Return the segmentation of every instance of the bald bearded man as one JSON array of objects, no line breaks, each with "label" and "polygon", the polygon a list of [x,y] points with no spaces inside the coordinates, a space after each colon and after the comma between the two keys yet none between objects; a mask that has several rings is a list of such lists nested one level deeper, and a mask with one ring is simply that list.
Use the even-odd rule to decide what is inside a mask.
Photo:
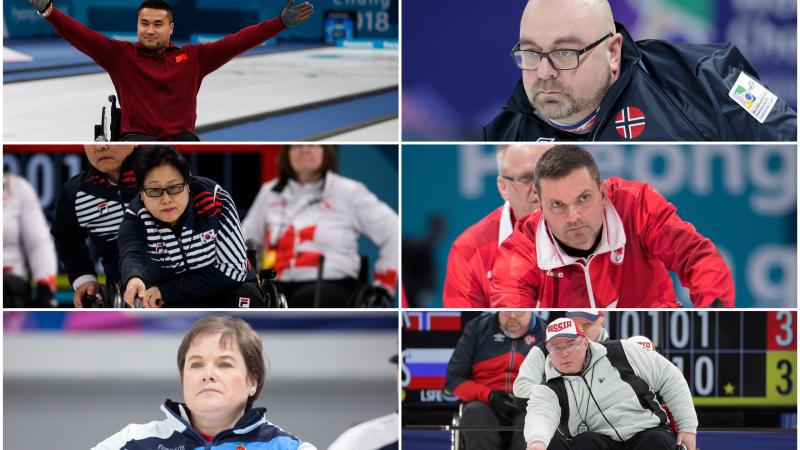
[{"label": "bald bearded man", "polygon": [[600,140],[605,141],[635,140],[646,141],[796,141],[796,113],[759,81],[757,72],[733,44],[693,44],[656,40],[634,41],[622,25],[615,22],[607,0],[530,0],[526,5],[520,25],[520,40],[511,53],[516,64],[522,71],[522,76],[502,112],[483,129],[485,140],[502,141]]}]

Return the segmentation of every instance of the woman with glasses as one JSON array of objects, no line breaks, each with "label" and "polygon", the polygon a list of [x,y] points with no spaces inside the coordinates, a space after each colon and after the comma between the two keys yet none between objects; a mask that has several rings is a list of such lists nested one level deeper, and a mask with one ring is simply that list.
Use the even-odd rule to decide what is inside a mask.
[{"label": "woman with glasses", "polygon": [[264,300],[255,283],[255,274],[248,262],[236,207],[231,197],[221,186],[207,178],[191,176],[188,164],[184,157],[171,146],[154,146],[143,149],[134,170],[139,195],[129,205],[119,231],[120,260],[125,302],[132,306],[136,297],[143,299],[144,307],[250,307],[263,305]]}]

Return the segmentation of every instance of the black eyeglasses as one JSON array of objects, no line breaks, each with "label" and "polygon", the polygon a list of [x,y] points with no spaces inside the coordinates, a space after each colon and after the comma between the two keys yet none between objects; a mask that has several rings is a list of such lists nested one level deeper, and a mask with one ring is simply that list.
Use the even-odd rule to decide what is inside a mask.
[{"label": "black eyeglasses", "polygon": [[573,49],[558,49],[548,52],[539,52],[532,50],[521,50],[518,42],[512,50],[511,55],[518,67],[523,70],[537,70],[543,57],[546,58],[552,67],[557,70],[574,70],[579,66],[580,56],[597,46],[603,41],[614,34],[609,33],[598,40],[579,50]]},{"label": "black eyeglasses", "polygon": [[161,197],[165,192],[171,196],[179,194],[184,191],[185,187],[188,184],[184,182],[179,184],[172,185],[165,188],[152,188],[142,189],[142,193],[143,191],[147,197]]},{"label": "black eyeglasses", "polygon": [[501,175],[501,179],[502,178],[509,181],[518,186],[530,186],[534,180],[534,176],[531,174],[524,174],[522,175],[513,176]]}]

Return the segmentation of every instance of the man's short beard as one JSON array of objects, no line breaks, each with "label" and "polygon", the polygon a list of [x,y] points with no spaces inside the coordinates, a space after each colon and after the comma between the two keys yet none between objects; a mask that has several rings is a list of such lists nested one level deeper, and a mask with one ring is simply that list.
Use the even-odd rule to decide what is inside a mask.
[{"label": "man's short beard", "polygon": [[[581,111],[596,108],[601,102],[606,93],[613,82],[613,78],[610,68],[606,73],[606,78],[604,82],[597,91],[594,96],[589,99],[577,100],[573,97],[573,93],[570,88],[562,84],[556,78],[539,79],[533,84],[534,95],[529,100],[539,114],[549,119],[557,121],[568,118]],[[560,92],[567,98],[560,103],[548,102],[538,102],[536,99],[537,94],[542,91],[549,91],[551,90]]]}]

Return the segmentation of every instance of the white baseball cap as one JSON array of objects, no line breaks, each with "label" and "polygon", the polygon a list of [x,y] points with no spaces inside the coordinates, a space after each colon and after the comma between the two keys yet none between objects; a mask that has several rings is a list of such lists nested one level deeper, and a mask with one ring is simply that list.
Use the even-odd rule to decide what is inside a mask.
[{"label": "white baseball cap", "polygon": [[577,326],[575,322],[570,318],[560,318],[555,320],[548,325],[546,329],[546,341],[549,341],[554,338],[559,337],[575,338],[579,336],[585,336],[583,329]]}]

